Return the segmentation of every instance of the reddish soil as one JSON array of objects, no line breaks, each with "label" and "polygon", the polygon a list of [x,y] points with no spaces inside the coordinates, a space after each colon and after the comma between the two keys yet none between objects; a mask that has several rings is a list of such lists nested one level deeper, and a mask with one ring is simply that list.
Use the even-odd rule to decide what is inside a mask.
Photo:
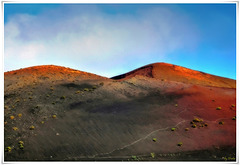
[{"label": "reddish soil", "polygon": [[116,76],[111,79],[118,79],[125,80],[133,77],[137,75],[140,75],[149,77],[161,80],[175,81],[190,84],[200,85],[209,86],[221,87],[236,88],[236,84],[235,80],[230,79],[217,76],[216,76],[202,72],[193,70],[179,66],[166,63],[153,63],[155,64],[150,64],[137,69],[127,73],[117,76]]},{"label": "reddish soil", "polygon": [[[78,161],[111,160],[123,161],[134,160],[164,161],[191,160],[236,161],[236,120],[232,120],[236,115],[236,81],[164,63],[156,63],[135,70],[126,74],[115,77],[111,79],[88,73],[57,66],[41,66],[22,69],[5,73],[4,82],[4,138],[5,148],[11,147],[11,151],[6,151],[4,155],[4,161],[28,161],[51,160],[74,160]],[[24,149],[20,149],[19,140],[24,142]],[[29,129],[33,124],[34,130]],[[190,123],[195,119],[194,124]],[[222,107],[218,111],[217,107]],[[21,113],[21,118],[17,115]],[[17,130],[12,129],[17,126]]]}]

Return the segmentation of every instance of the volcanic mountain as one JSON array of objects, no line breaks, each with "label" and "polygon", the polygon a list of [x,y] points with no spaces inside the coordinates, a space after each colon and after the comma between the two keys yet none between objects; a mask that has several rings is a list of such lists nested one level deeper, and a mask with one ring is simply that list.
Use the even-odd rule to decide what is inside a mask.
[{"label": "volcanic mountain", "polygon": [[115,160],[120,161],[149,160],[153,161],[158,160],[219,160],[236,161],[236,81],[231,79],[216,76],[174,65],[163,63],[155,63],[140,68],[125,74],[116,76],[111,79],[93,74],[59,66],[49,65],[31,67],[4,73],[4,144],[5,150],[4,161],[74,160],[78,161],[87,160]]},{"label": "volcanic mountain", "polygon": [[210,86],[221,87],[236,88],[236,84],[235,80],[230,79],[212,75],[206,73],[193,70],[179,66],[171,64],[165,63],[153,63],[155,64],[150,64],[129,72],[128,73],[113,77],[112,79],[118,79],[125,80],[137,76],[135,75],[140,75],[148,77],[157,79],[162,80],[174,81],[199,85]]}]

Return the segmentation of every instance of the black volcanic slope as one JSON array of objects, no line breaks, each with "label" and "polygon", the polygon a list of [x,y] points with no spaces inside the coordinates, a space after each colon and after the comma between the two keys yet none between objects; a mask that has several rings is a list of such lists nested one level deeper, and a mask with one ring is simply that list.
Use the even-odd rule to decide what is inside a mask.
[{"label": "black volcanic slope", "polygon": [[167,160],[211,160],[234,161],[236,156],[236,117],[236,89],[234,80],[214,76],[173,65],[158,63],[134,71],[114,79],[110,79],[96,75],[68,68],[50,65],[32,67],[4,73],[4,161],[72,160],[80,161],[85,160],[123,160],[127,161],[146,160],[156,161]]}]

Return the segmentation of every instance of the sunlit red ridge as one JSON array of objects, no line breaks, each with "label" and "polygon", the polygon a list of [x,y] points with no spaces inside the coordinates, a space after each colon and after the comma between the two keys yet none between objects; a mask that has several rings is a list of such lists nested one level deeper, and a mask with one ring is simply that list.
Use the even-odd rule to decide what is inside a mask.
[{"label": "sunlit red ridge", "polygon": [[3,73],[6,75],[23,74],[41,74],[41,75],[48,74],[52,74],[56,75],[61,74],[61,75],[66,74],[74,74],[91,75],[98,76],[98,75],[82,71],[69,68],[60,66],[52,65],[41,65],[37,66],[29,67],[17,70],[15,70]]},{"label": "sunlit red ridge", "polygon": [[155,64],[150,64],[134,70],[130,72],[117,76],[113,77],[113,79],[124,80],[131,78],[138,75],[143,76],[145,76],[157,79],[164,80],[174,81],[186,83],[202,85],[207,86],[226,87],[229,88],[236,88],[236,81],[231,79],[226,78],[213,75],[198,71],[175,65],[166,63],[153,63]]}]

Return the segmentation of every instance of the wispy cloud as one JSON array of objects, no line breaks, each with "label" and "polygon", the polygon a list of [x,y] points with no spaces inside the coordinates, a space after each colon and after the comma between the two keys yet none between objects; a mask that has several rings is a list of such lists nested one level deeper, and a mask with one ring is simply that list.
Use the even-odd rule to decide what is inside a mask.
[{"label": "wispy cloud", "polygon": [[129,71],[129,69],[155,61],[163,61],[165,57],[170,53],[182,49],[193,49],[197,44],[197,35],[195,27],[193,27],[187,17],[167,8],[161,7],[156,7],[147,10],[139,9],[133,14],[128,13],[122,14],[110,14],[101,10],[96,6],[79,6],[73,6],[61,7],[43,12],[37,15],[19,14],[12,16],[5,25],[5,71],[35,65],[50,64],[61,65],[91,72],[105,76],[114,76],[123,72]]}]

